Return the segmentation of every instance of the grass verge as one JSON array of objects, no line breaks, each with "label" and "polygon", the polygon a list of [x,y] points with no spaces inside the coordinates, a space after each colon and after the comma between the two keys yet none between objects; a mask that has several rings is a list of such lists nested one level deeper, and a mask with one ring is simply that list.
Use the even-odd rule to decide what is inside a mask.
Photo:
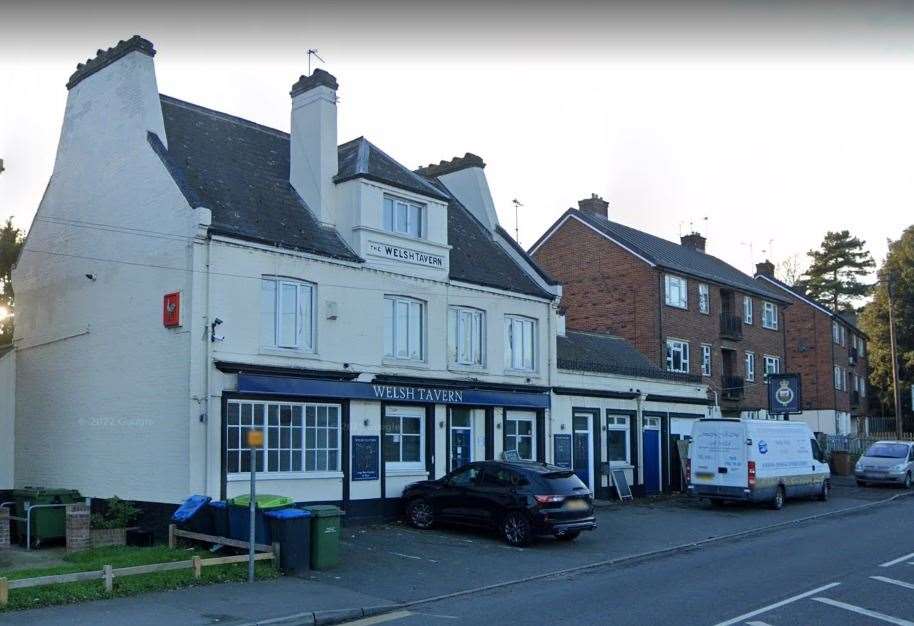
[{"label": "grass verge", "polygon": [[[228,582],[238,582],[247,580],[247,563],[203,567],[201,578],[195,579],[191,568],[171,571],[115,578],[113,592],[105,592],[103,580],[60,584],[23,589],[14,589],[9,591],[9,603],[4,607],[0,607],[0,611],[12,611],[134,595],[148,592],[174,590],[192,586]],[[9,580],[20,579],[102,569],[108,563],[115,568],[192,559],[195,555],[204,558],[213,556],[208,550],[197,548],[177,548],[172,550],[165,546],[143,547],[110,547],[88,550],[70,554],[63,558],[68,563],[57,566],[14,571],[6,575]],[[256,562],[256,577],[261,580],[278,577],[269,561]]]}]

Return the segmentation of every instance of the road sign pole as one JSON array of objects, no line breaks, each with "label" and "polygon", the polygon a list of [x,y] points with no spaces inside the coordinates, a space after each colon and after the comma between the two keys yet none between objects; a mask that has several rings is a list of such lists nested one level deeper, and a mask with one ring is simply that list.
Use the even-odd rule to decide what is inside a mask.
[{"label": "road sign pole", "polygon": [[248,582],[254,582],[255,549],[256,503],[255,497],[256,493],[256,447],[250,446],[250,491],[249,514],[249,538],[248,561]]}]

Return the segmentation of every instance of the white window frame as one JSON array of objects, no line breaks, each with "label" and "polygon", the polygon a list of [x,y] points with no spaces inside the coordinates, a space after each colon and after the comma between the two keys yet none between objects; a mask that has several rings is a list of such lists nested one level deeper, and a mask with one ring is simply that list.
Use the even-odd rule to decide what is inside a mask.
[{"label": "white window frame", "polygon": [[[504,424],[504,451],[517,450],[516,439],[523,438],[529,438],[531,443],[531,458],[519,457],[523,460],[536,461],[537,453],[537,433],[536,414],[527,412],[515,411],[505,411]],[[518,422],[522,421],[529,422],[531,426],[530,435],[519,435],[515,426],[515,435],[508,434],[508,422]],[[515,448],[509,448],[507,442],[509,437],[515,437]]]},{"label": "white window frame", "polygon": [[708,377],[712,376],[712,346],[708,344],[701,344],[701,350],[702,356],[701,367],[702,375]]},{"label": "white window frame", "polygon": [[[253,427],[264,432],[264,447],[257,451],[258,473],[269,479],[331,477],[342,477],[342,408],[340,404],[313,402],[262,401],[240,398],[227,400],[224,430],[226,435],[226,476],[228,481],[249,480],[250,471],[241,471],[242,463],[248,463],[250,452],[246,445],[246,432]],[[326,467],[319,469],[307,469],[310,455],[316,464],[318,455],[322,450],[326,455]],[[284,453],[289,453],[289,470],[282,470],[280,456]],[[326,410],[326,426],[318,426],[318,413],[321,408]],[[229,455],[238,455],[237,471],[231,471]],[[300,454],[301,470],[292,470],[295,453]],[[271,452],[276,452],[277,469],[270,469]],[[319,438],[318,430],[325,432],[326,439],[323,445],[317,445]],[[314,446],[308,446],[309,429],[314,429]],[[288,410],[290,417],[288,424],[282,424],[282,413]],[[239,433],[237,447],[233,445],[231,431]],[[288,431],[288,445],[283,445],[283,429]],[[335,463],[329,464],[330,452],[335,452]],[[331,413],[335,413],[335,425],[330,425]],[[232,418],[233,407],[237,407],[237,419]],[[245,418],[245,407],[249,407],[250,419]],[[295,416],[296,408],[300,410],[297,426]],[[308,425],[309,417],[313,417],[313,425]],[[330,439],[335,431],[335,440]],[[298,442],[295,446],[296,431]]]},{"label": "white window frame", "polygon": [[624,432],[625,456],[625,460],[614,460],[610,458],[609,451],[609,441],[607,435],[607,442],[606,457],[609,462],[618,464],[631,465],[630,418],[626,416],[613,415],[611,410],[607,410],[606,419],[606,431]]},{"label": "white window frame", "polygon": [[[384,352],[384,360],[419,363],[425,361],[426,355],[426,347],[427,307],[424,301],[405,296],[388,294],[384,296],[383,322]],[[399,313],[402,309],[406,311],[406,336],[405,351],[401,351],[400,341],[403,330],[399,322]],[[413,341],[418,341],[418,352],[414,353]],[[417,333],[414,327],[418,325]]]},{"label": "white window frame", "polygon": [[763,301],[763,311],[762,326],[767,329],[774,330],[778,330],[778,308],[776,304],[768,301]]},{"label": "white window frame", "polygon": [[754,352],[746,351],[744,360],[746,375],[746,382],[755,382],[756,360],[756,356]]},{"label": "white window frame", "polygon": [[[682,373],[689,373],[690,366],[689,359],[689,343],[684,340],[672,338],[666,339],[666,359],[667,371]],[[675,369],[673,365],[674,361],[674,352],[679,352],[681,364],[680,369]]]},{"label": "white window frame", "polygon": [[743,296],[743,323],[747,325],[752,325],[754,322],[754,317],[753,302],[751,296],[745,295],[747,296]]},{"label": "white window frame", "polygon": [[[537,319],[529,317],[511,314],[505,316],[504,332],[505,356],[505,367],[507,371],[526,372],[536,372],[538,351],[537,340]],[[529,348],[529,367],[525,363],[528,359],[527,352]],[[527,340],[528,334],[527,329],[529,327],[529,346]],[[517,351],[519,347],[519,358]]]},{"label": "white window frame", "polygon": [[835,390],[841,390],[841,383],[840,383],[842,375],[840,366],[834,364],[833,369],[833,383]]},{"label": "white window frame", "polygon": [[837,321],[833,321],[832,326],[832,333],[833,343],[839,346],[840,342],[840,326]]},{"label": "white window frame", "polygon": [[[262,276],[261,281],[261,344],[265,349],[290,350],[315,353],[316,340],[316,287],[314,283],[276,276]],[[283,324],[283,312],[287,299],[289,289],[294,291],[294,329],[295,337],[290,342],[281,336]],[[272,295],[272,303],[267,305],[267,296]],[[268,285],[271,286],[271,295],[266,290]],[[267,325],[267,318],[271,319],[269,329]],[[265,308],[271,306],[271,311]],[[307,320],[307,329],[304,325]]]},{"label": "white window frame", "polygon": [[[425,455],[426,440],[425,423],[425,411],[423,407],[405,406],[386,406],[382,418],[382,446],[381,455],[383,460],[387,449],[386,439],[388,435],[398,436],[399,455],[400,461],[390,461],[384,460],[385,465],[385,472],[422,472],[426,470]],[[419,437],[419,461],[403,461],[403,437]],[[404,434],[402,425],[404,419],[417,419],[419,424],[419,434]],[[397,433],[390,433],[384,432],[386,426],[383,421],[395,418],[399,424]]]},{"label": "white window frame", "polygon": [[682,309],[688,309],[688,280],[682,277],[669,274],[665,274],[665,303],[669,306]]},{"label": "white window frame", "polygon": [[[780,357],[772,355],[764,355],[764,374],[765,382],[768,383],[768,374],[775,374],[780,373]],[[774,364],[774,371],[769,371],[769,366],[770,362]]]},{"label": "white window frame", "polygon": [[858,353],[858,357],[861,358],[865,357],[866,352],[865,345],[865,341],[863,337],[858,337],[857,345]]},{"label": "white window frame", "polygon": [[384,194],[382,202],[382,210],[381,223],[383,230],[402,236],[417,239],[425,239],[427,207],[425,204],[390,194]]},{"label": "white window frame", "polygon": [[698,288],[698,296],[699,312],[708,315],[710,314],[710,294],[709,285],[704,283],[699,283]]},{"label": "white window frame", "polygon": [[[458,367],[473,368],[484,368],[486,364],[486,315],[484,310],[462,306],[450,306],[448,310],[448,344],[449,363]],[[469,330],[469,344],[466,337],[467,330]],[[469,355],[465,350],[469,348]]]}]

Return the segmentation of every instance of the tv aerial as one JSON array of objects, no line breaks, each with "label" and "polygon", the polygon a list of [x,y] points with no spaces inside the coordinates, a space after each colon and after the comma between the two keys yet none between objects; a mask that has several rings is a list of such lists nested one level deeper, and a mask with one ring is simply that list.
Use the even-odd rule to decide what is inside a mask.
[{"label": "tv aerial", "polygon": [[310,76],[312,72],[312,57],[317,59],[322,63],[327,63],[318,53],[318,49],[307,49],[308,65],[308,75]]}]

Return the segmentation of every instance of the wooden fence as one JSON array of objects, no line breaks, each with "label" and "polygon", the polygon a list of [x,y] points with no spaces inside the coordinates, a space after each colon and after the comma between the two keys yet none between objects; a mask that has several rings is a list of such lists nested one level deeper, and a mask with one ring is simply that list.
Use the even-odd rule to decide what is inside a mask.
[{"label": "wooden fence", "polygon": [[[97,580],[103,581],[106,592],[113,591],[114,578],[191,568],[196,579],[201,577],[203,568],[207,567],[247,562],[249,558],[247,554],[229,556],[206,558],[195,556],[191,559],[185,560],[117,568],[107,565],[101,570],[10,580],[0,577],[0,607],[8,604],[9,590],[38,587],[57,584]],[[176,538],[181,537],[240,548],[247,549],[249,544],[243,541],[179,530],[172,525],[169,528],[169,548],[176,548]],[[274,568],[278,568],[280,547],[278,543],[271,545],[255,544],[255,561],[272,560]]]}]

